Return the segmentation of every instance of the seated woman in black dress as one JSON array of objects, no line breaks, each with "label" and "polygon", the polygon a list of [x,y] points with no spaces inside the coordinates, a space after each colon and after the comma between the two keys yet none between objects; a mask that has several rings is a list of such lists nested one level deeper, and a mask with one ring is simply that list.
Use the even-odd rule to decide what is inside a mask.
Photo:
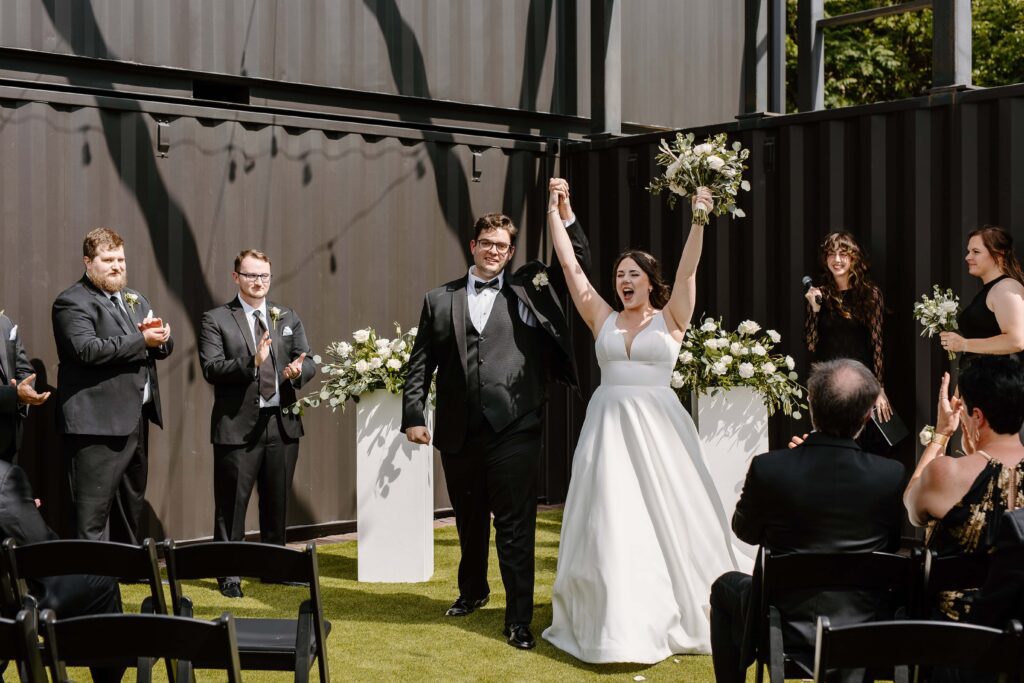
[{"label": "seated woman in black dress", "polygon": [[810,287],[806,294],[808,307],[805,322],[805,340],[813,362],[822,362],[842,358],[851,358],[859,361],[872,371],[883,388],[875,404],[876,413],[881,421],[888,421],[893,413],[884,389],[883,336],[883,298],[880,290],[870,279],[868,261],[851,233],[841,231],[828,234],[820,248],[819,257],[823,272],[819,279],[820,287]]},{"label": "seated woman in black dress", "polygon": [[958,317],[959,332],[941,332],[940,337],[943,348],[955,352],[962,352],[961,367],[979,355],[1000,355],[1015,354],[1024,350],[1024,273],[1014,252],[1012,236],[1001,227],[987,226],[970,232],[965,260],[970,274],[980,279],[984,286]]},{"label": "seated woman in black dress", "polygon": [[[1024,365],[1010,356],[976,356],[961,372],[958,385],[962,398],[948,396],[950,374],[944,373],[939,393],[935,435],[924,451],[904,494],[904,500],[911,522],[918,526],[929,526],[925,544],[940,556],[993,552],[1003,512],[1024,504],[1024,447],[1018,437],[1024,418]],[[970,621],[972,604],[977,590],[942,593],[938,609],[945,618],[957,621]],[[962,426],[964,457],[943,457],[950,438]]]}]

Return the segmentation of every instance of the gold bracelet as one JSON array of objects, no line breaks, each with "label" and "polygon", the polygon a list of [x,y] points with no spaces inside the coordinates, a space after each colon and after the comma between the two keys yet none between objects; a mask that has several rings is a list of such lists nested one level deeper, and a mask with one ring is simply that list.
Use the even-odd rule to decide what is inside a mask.
[{"label": "gold bracelet", "polygon": [[951,436],[935,432],[932,437],[929,443],[939,445],[944,450],[949,441],[950,437]]}]

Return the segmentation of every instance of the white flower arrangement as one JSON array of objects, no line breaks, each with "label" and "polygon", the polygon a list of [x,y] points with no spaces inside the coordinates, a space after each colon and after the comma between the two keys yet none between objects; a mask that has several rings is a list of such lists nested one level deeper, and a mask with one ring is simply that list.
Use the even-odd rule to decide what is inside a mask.
[{"label": "white flower arrangement", "polygon": [[136,305],[138,305],[139,301],[138,295],[132,292],[124,292],[122,297],[129,308],[134,315]]},{"label": "white flower arrangement", "polygon": [[[945,331],[952,331],[958,329],[957,317],[959,310],[959,298],[948,288],[944,291],[940,289],[938,285],[933,285],[933,295],[930,299],[927,294],[921,295],[921,301],[914,303],[913,316],[923,327],[921,336],[932,337],[936,334]],[[955,352],[951,351],[947,352],[949,360],[955,359]]]},{"label": "white flower arrangement", "polygon": [[807,409],[803,402],[804,388],[797,382],[798,376],[793,370],[795,363],[792,357],[772,353],[775,344],[782,338],[774,329],[763,333],[761,326],[753,321],[743,321],[733,333],[723,328],[720,319],[706,318],[701,324],[688,327],[670,384],[682,399],[688,398],[689,392],[706,393],[716,388],[751,387],[760,394],[770,415],[780,409],[795,419],[801,419],[800,408]]},{"label": "white flower arrangement", "polygon": [[538,290],[549,285],[549,279],[546,271],[542,270],[535,275],[532,280],[533,286]]},{"label": "white flower arrangement", "polygon": [[925,425],[919,434],[919,440],[922,445],[927,447],[930,443],[932,439],[935,434],[935,427],[932,425]]},{"label": "white flower arrangement", "polygon": [[[304,407],[318,407],[323,401],[334,410],[340,407],[343,411],[348,398],[357,401],[360,395],[382,389],[399,395],[403,390],[408,370],[408,363],[418,329],[414,327],[403,334],[400,326],[395,322],[395,339],[379,337],[372,327],[356,330],[352,336],[355,343],[351,344],[345,341],[336,341],[329,344],[325,353],[332,361],[321,366],[322,383],[319,389],[300,399],[288,409],[297,414],[302,414]],[[320,356],[314,356],[314,362],[321,364]]]},{"label": "white flower arrangement", "polygon": [[[693,145],[695,135],[678,133],[672,145],[662,139],[656,161],[665,168],[664,173],[653,180],[648,187],[649,191],[657,195],[663,190],[669,190],[668,202],[670,207],[674,207],[678,197],[692,196],[700,186],[707,187],[711,192],[714,203],[713,214],[720,216],[727,212],[736,218],[742,218],[746,214],[736,205],[738,190],[750,191],[751,185],[741,177],[747,166],[743,163],[750,155],[738,140],[728,147],[728,137],[724,132],[708,138],[704,143]],[[693,217],[695,223],[706,225],[709,219],[707,212],[695,209]]]}]

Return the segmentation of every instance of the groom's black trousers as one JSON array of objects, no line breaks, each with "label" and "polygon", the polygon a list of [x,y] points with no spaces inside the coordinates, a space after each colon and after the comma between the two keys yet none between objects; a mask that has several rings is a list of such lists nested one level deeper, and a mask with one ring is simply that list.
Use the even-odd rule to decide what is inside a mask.
[{"label": "groom's black trousers", "polygon": [[506,624],[530,624],[533,611],[535,535],[537,498],[536,471],[541,449],[542,423],[539,411],[522,417],[500,433],[495,433],[484,419],[481,429],[469,433],[461,451],[441,453],[449,497],[454,509],[461,550],[458,579],[460,595],[475,600],[489,595],[487,572],[491,518],[493,512],[496,544],[499,566],[506,593]]}]

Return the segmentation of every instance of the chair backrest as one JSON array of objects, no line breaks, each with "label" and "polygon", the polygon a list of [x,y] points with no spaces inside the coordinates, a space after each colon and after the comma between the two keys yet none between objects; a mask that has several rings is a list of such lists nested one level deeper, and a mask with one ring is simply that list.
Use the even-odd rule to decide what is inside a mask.
[{"label": "chair backrest", "polygon": [[933,551],[925,551],[921,588],[922,601],[920,610],[916,617],[927,620],[938,603],[939,592],[979,588],[984,585],[991,567],[992,556],[988,554],[975,554],[940,557]]},{"label": "chair backrest", "polygon": [[13,619],[0,619],[0,661],[9,660],[18,664],[20,680],[24,683],[46,683],[47,679],[38,646],[38,636],[36,614],[33,610],[22,609]]},{"label": "chair backrest", "polygon": [[131,666],[140,658],[164,658],[190,661],[194,668],[224,670],[232,683],[241,680],[238,646],[233,617],[225,612],[218,620],[208,621],[173,616],[144,614],[95,615],[58,620],[51,610],[44,610],[41,615],[43,636],[53,680],[62,683],[68,681],[65,666]]},{"label": "chair backrest", "polygon": [[145,581],[150,584],[153,611],[158,614],[168,614],[166,600],[163,592],[156,550],[157,544],[147,537],[140,546],[91,540],[56,540],[18,546],[13,539],[4,540],[3,547],[6,564],[13,575],[19,603],[27,592],[24,580],[79,574],[87,574],[124,579]]},{"label": "chair backrest", "polygon": [[171,609],[176,614],[183,614],[184,600],[180,581],[227,576],[256,577],[275,582],[306,582],[309,587],[309,598],[300,608],[300,613],[307,609],[312,616],[312,627],[318,653],[321,680],[329,680],[326,644],[327,635],[325,626],[315,543],[309,543],[301,550],[260,543],[234,542],[207,542],[178,547],[172,539],[164,541],[164,552],[171,592]]},{"label": "chair backrest", "polygon": [[1000,674],[1002,681],[1018,674],[1024,650],[1024,636],[1020,622],[1012,621],[1006,630],[949,622],[927,621],[894,621],[836,627],[831,627],[827,616],[818,620],[815,654],[814,681],[824,681],[828,670],[862,668],[880,669],[901,666],[944,667]]}]

